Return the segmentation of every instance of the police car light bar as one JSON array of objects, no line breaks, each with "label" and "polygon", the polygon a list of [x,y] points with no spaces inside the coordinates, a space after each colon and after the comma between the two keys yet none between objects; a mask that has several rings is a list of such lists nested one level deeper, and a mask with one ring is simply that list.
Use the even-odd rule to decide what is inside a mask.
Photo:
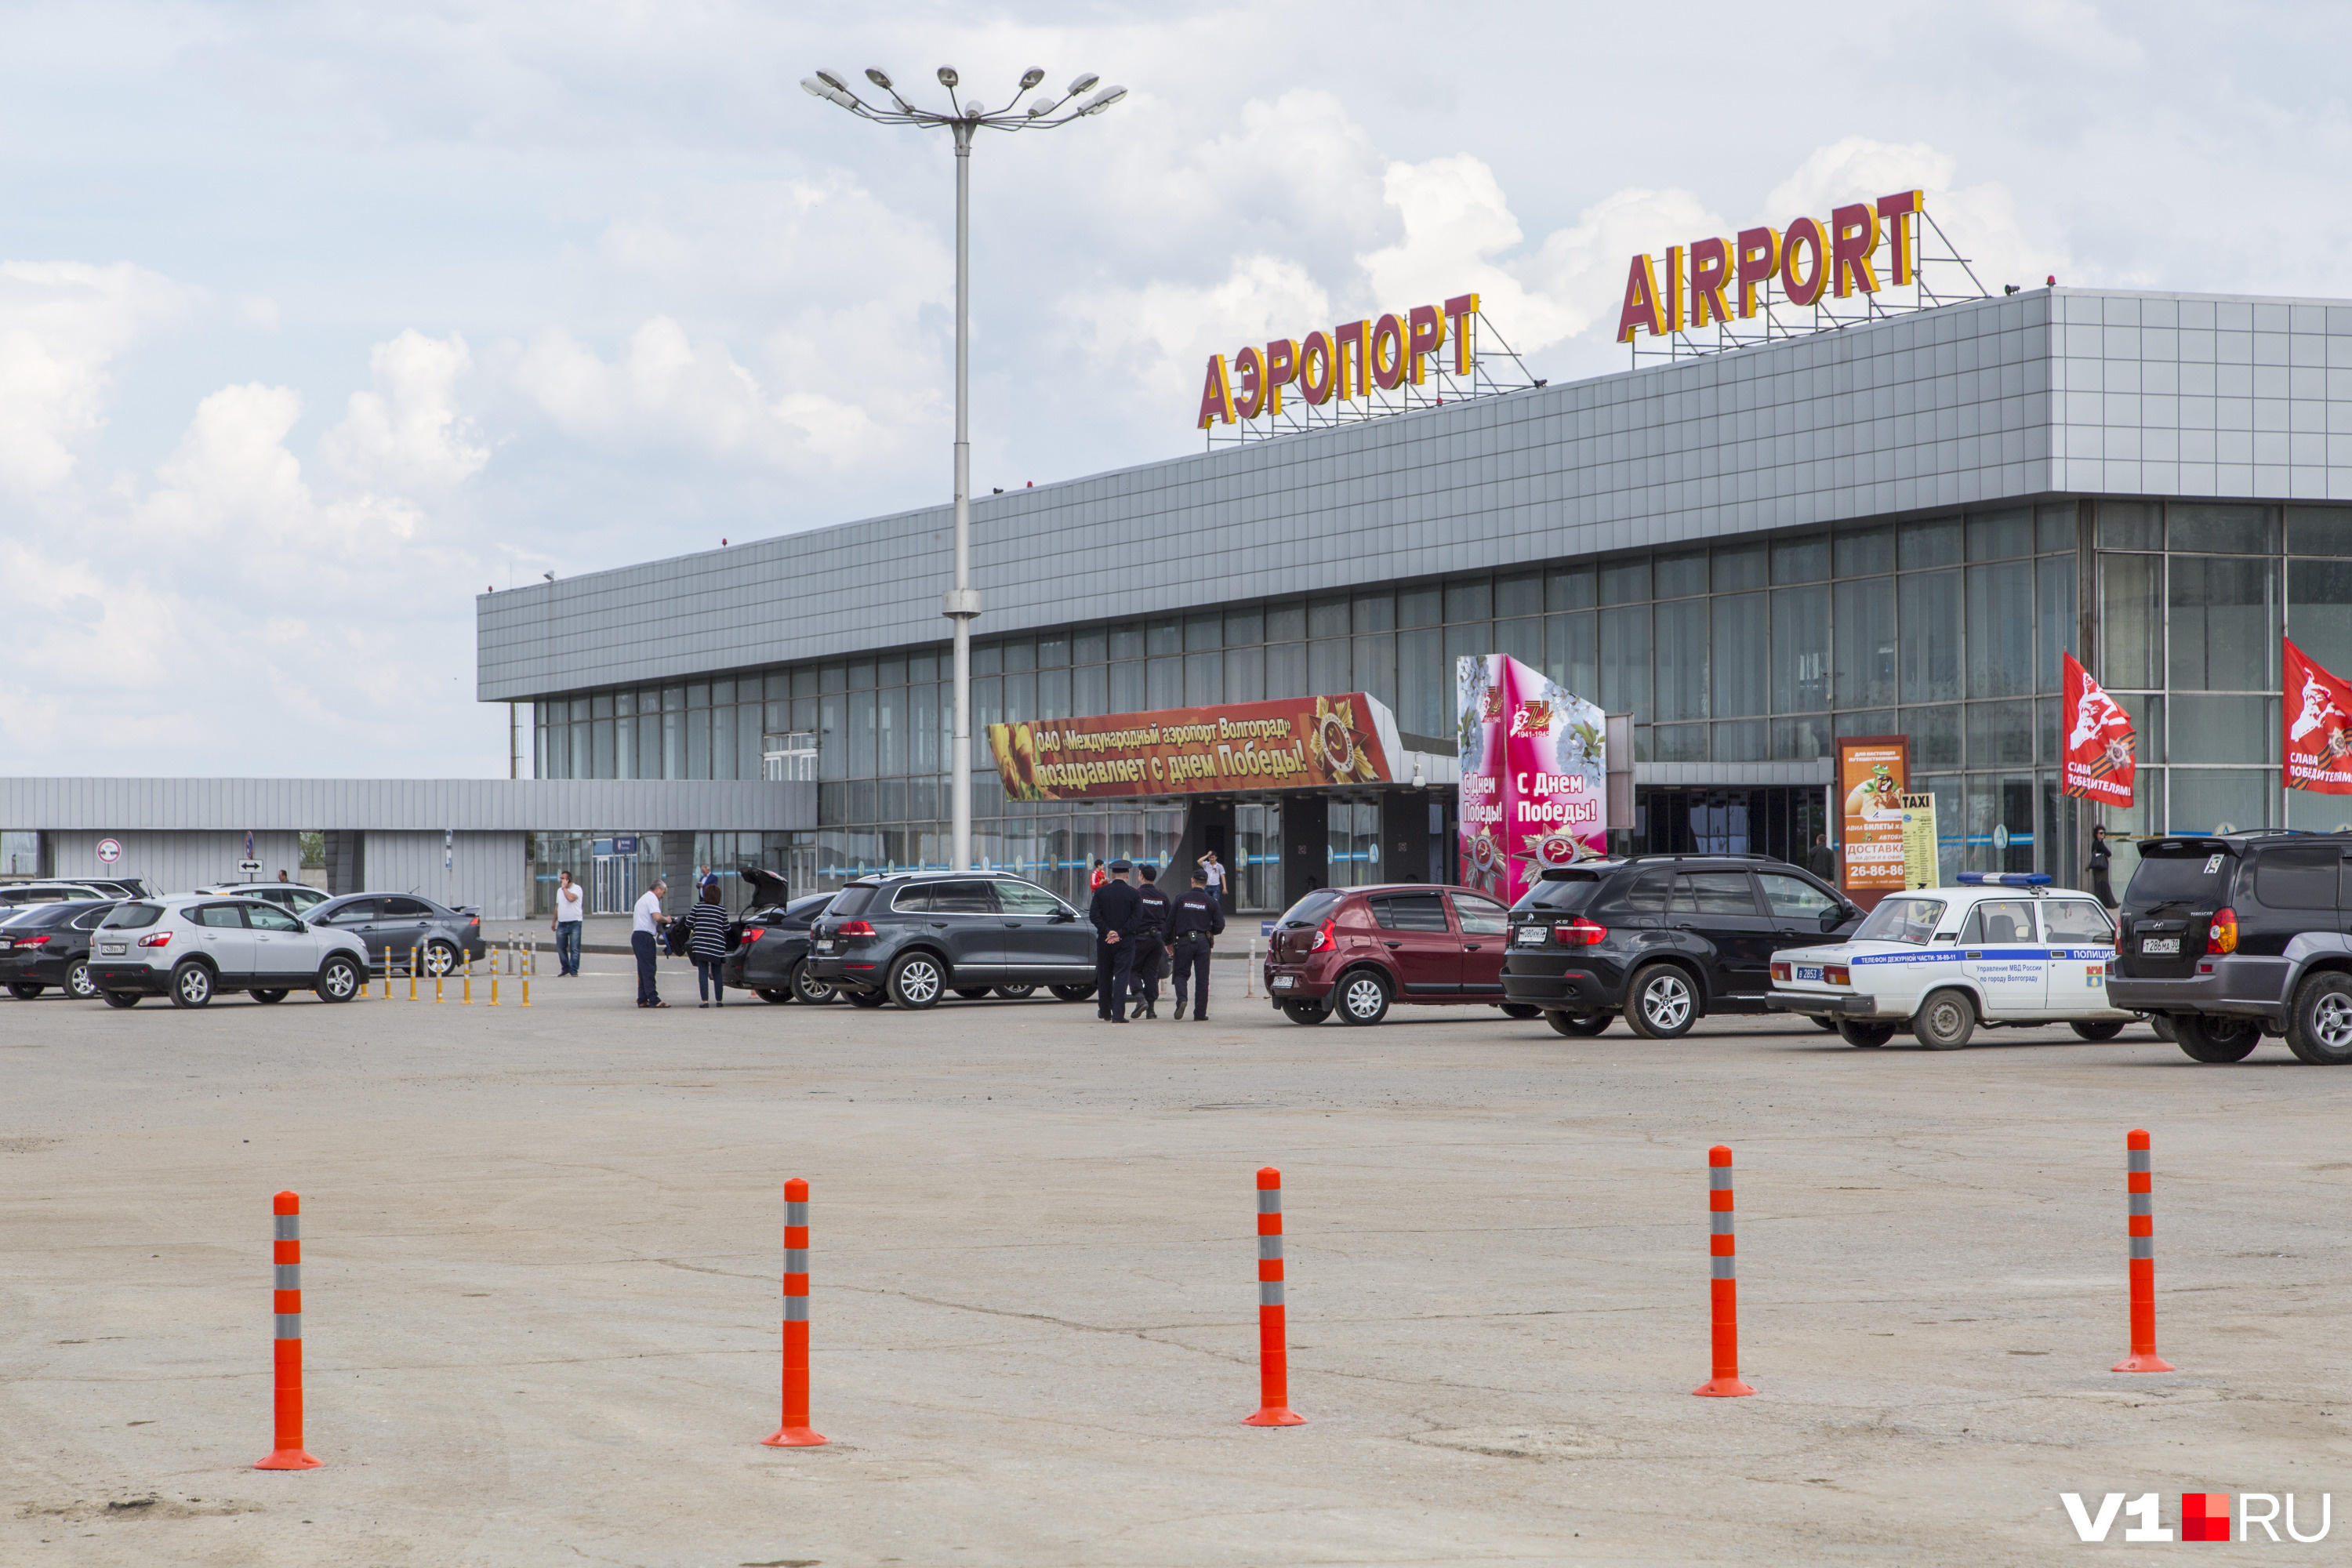
[{"label": "police car light bar", "polygon": [[1960,884],[1972,886],[1993,885],[2040,887],[2049,885],[2053,879],[2050,875],[2042,873],[1999,873],[1960,872],[1956,879]]}]

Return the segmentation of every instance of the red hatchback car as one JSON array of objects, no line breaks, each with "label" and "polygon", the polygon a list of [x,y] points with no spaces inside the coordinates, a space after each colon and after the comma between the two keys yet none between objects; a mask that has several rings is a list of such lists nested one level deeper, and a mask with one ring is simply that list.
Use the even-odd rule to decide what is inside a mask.
[{"label": "red hatchback car", "polygon": [[1264,976],[1274,1005],[1297,1025],[1319,1024],[1334,1015],[1351,1026],[1378,1024],[1394,1003],[1496,1005],[1508,1016],[1535,1018],[1538,1008],[1505,1002],[1500,973],[1509,938],[1507,910],[1491,898],[1465,889],[1419,884],[1398,884],[1313,891],[1274,923]]}]

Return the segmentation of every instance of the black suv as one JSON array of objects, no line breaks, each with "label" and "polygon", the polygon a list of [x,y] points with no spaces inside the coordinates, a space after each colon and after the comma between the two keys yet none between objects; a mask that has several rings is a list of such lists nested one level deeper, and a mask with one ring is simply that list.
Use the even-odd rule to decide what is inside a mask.
[{"label": "black suv", "polygon": [[989,993],[1025,996],[1043,984],[1066,1002],[1086,1001],[1095,994],[1094,929],[1080,914],[1050,891],[1015,877],[984,872],[932,872],[862,878],[845,885],[813,926],[811,952],[802,973],[833,985],[855,1006],[879,1006],[887,1000],[910,1011],[931,1006],[949,992],[974,1000]]},{"label": "black suv", "polygon": [[2264,1034],[2282,1036],[2297,1058],[2317,1065],[2352,1063],[2352,836],[2267,830],[2210,836],[2171,836],[2140,841],[2140,862],[2124,896],[2115,966],[2106,984],[2111,1005],[2158,1016],[2185,1053],[2201,1062],[2234,1062],[2250,1055]]},{"label": "black suv", "polygon": [[1841,941],[1859,925],[1864,911],[1801,868],[1766,857],[1739,855],[1655,855],[1595,861],[1546,871],[1511,910],[1509,949],[1501,976],[1507,1000],[1540,1008],[1556,1032],[1571,1036],[1598,1035],[1621,1012],[1635,1034],[1656,1040],[1681,1037],[1706,1013],[1763,1013],[1771,986],[1769,966],[1774,950]]}]

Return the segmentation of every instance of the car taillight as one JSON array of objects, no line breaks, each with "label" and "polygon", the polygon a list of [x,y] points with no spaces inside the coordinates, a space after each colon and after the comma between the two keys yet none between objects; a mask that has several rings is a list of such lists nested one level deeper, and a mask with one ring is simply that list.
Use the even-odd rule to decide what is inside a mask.
[{"label": "car taillight", "polygon": [[876,934],[875,928],[868,922],[862,920],[853,920],[843,922],[837,929],[837,934],[844,937],[870,937]]},{"label": "car taillight", "polygon": [[764,928],[751,927],[745,929],[742,934],[742,942],[746,944],[759,941],[764,933]]},{"label": "car taillight", "polygon": [[14,944],[17,947],[35,947],[46,944],[50,939],[47,934],[35,936],[16,938]]},{"label": "car taillight", "polygon": [[173,939],[173,932],[167,931],[150,934],[138,939],[137,945],[143,948],[166,946]]},{"label": "car taillight", "polygon": [[2216,911],[2212,918],[2205,951],[2208,955],[2228,954],[2234,952],[2238,945],[2238,924],[2232,910],[2225,908]]},{"label": "car taillight", "polygon": [[1849,985],[1851,982],[1849,970],[1846,966],[1824,965],[1822,972],[1822,978],[1825,984],[1835,985]]},{"label": "car taillight", "polygon": [[1576,946],[1598,945],[1609,935],[1606,929],[1580,916],[1563,923],[1555,924],[1552,929],[1552,940],[1556,944]]},{"label": "car taillight", "polygon": [[1334,933],[1335,920],[1328,918],[1317,931],[1309,945],[1309,952],[1333,951],[1336,947]]},{"label": "car taillight", "polygon": [[1787,963],[1773,963],[1770,966],[1771,979],[1778,984],[1790,982],[1793,977],[1793,965]]},{"label": "car taillight", "polygon": [[469,921],[469,928],[478,928],[480,924],[480,919],[478,914]]}]

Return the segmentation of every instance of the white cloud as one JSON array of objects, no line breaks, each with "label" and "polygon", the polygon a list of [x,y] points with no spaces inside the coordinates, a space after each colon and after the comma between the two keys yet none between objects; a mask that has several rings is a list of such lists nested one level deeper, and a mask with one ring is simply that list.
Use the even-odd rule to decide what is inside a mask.
[{"label": "white cloud", "polygon": [[361,481],[399,488],[446,489],[479,470],[490,457],[488,448],[472,443],[472,421],[457,406],[457,384],[471,369],[471,356],[461,334],[436,341],[411,329],[373,349],[370,367],[376,389],[352,395],[345,419],[322,438],[320,449],[325,461]]},{"label": "white cloud", "polygon": [[1951,184],[1958,163],[1955,157],[1926,143],[1893,144],[1851,135],[1816,151],[1767,196],[1757,220],[1783,226],[1795,216],[1809,214],[1825,219],[1832,207],[1916,187],[1926,194],[1928,213],[1989,291],[1997,292],[2005,282],[2032,287],[2054,272],[2064,281],[2089,282],[2077,276],[2063,242],[2032,237],[2022,230],[2010,190],[1996,182],[1958,189]]},{"label": "white cloud", "polygon": [[79,456],[104,425],[111,363],[142,334],[180,313],[189,292],[162,276],[123,262],[103,268],[78,262],[10,262],[0,265],[0,481],[24,493],[42,491],[62,485],[74,472]]}]

